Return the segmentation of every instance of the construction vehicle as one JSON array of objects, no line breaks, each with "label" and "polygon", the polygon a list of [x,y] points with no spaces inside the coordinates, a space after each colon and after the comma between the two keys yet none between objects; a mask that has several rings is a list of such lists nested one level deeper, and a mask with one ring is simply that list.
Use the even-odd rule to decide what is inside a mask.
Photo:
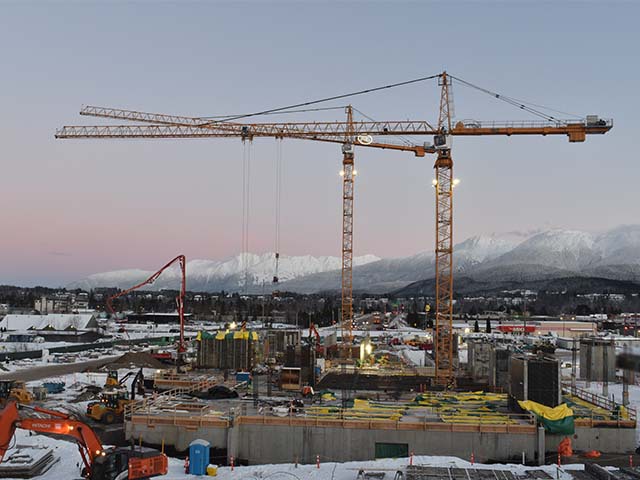
[{"label": "construction vehicle", "polygon": [[2,380],[0,383],[0,405],[3,405],[10,401],[15,401],[24,404],[28,404],[32,403],[34,398],[33,393],[28,390],[27,389],[24,381],[10,380]]},{"label": "construction vehicle", "polygon": [[[122,419],[124,414],[125,407],[130,403],[135,400],[136,392],[140,393],[144,393],[144,382],[143,369],[141,368],[137,373],[134,378],[131,385],[130,392],[124,387],[124,383],[134,372],[130,372],[119,381],[117,379],[117,370],[115,373],[115,381],[111,371],[109,372],[105,389],[101,392],[99,401],[88,403],[86,412],[88,417],[99,422],[107,424],[112,424]],[[118,383],[113,384],[114,381]]]},{"label": "construction vehicle", "polygon": [[[353,220],[355,175],[355,147],[375,148],[410,152],[419,158],[429,154],[437,154],[434,165],[435,177],[432,182],[435,194],[435,282],[436,286],[435,319],[435,383],[449,388],[455,384],[453,352],[453,191],[459,180],[453,177],[452,137],[499,136],[566,136],[571,143],[584,142],[588,135],[605,135],[613,126],[613,121],[594,115],[565,119],[555,118],[555,110],[491,91],[445,72],[407,81],[254,113],[232,116],[220,121],[205,117],[177,116],[93,106],[83,106],[80,115],[143,122],[137,125],[66,126],[56,132],[55,137],[61,139],[81,139],[180,138],[184,139],[207,138],[240,138],[243,142],[266,137],[281,140],[285,138],[341,144],[342,152],[342,261],[341,337],[343,350],[351,359],[353,339]],[[424,120],[386,121],[354,121],[352,105],[346,107],[346,121],[322,122],[256,123],[238,123],[239,119],[274,113],[288,113],[301,112],[298,108],[435,79],[440,87],[440,103],[437,123],[433,125]],[[541,120],[509,121],[505,122],[466,120],[454,122],[452,86],[453,81],[536,116]],[[431,136],[433,142],[413,143],[405,139],[406,136]],[[379,138],[386,139],[390,136],[402,136],[403,143],[379,142]]]},{"label": "construction vehicle", "polygon": [[314,323],[310,321],[309,330],[309,340],[310,344],[315,344],[315,350],[317,355],[323,355],[324,349],[321,343],[321,337]]},{"label": "construction vehicle", "polygon": [[[87,425],[63,413],[38,407],[28,407],[18,404],[14,401],[10,401],[0,413],[0,462],[4,457],[14,436],[16,428],[74,440],[77,444],[84,466],[82,475],[89,480],[117,480],[127,478],[131,480],[154,477],[167,474],[168,468],[168,457],[157,450],[141,447],[122,447],[110,449],[105,449],[94,431]],[[20,409],[29,409],[37,414],[46,416],[23,417],[20,413]]]},{"label": "construction vehicle", "polygon": [[118,376],[118,371],[116,370],[110,370],[107,375],[107,377],[105,383],[105,388],[111,388],[118,387],[120,384]]},{"label": "construction vehicle", "polygon": [[158,277],[167,269],[177,262],[179,266],[181,274],[181,285],[179,293],[176,299],[177,310],[179,318],[179,341],[177,347],[177,358],[178,366],[186,364],[186,349],[184,339],[184,302],[186,291],[186,257],[183,255],[178,255],[173,259],[148,278],[142,282],[107,298],[106,303],[107,309],[110,314],[114,315],[115,311],[112,304],[113,300],[128,294],[144,286],[153,284]]}]

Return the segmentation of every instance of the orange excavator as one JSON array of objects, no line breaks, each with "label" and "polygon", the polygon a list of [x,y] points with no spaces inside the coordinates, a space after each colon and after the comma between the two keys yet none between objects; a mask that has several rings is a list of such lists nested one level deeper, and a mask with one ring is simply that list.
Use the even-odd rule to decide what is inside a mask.
[{"label": "orange excavator", "polygon": [[[153,477],[166,474],[168,470],[168,457],[157,450],[143,447],[122,447],[105,449],[94,431],[87,425],[63,413],[38,407],[19,406],[16,402],[10,401],[0,413],[0,461],[3,459],[17,428],[45,434],[74,440],[77,444],[84,465],[83,476],[90,480],[118,480],[126,478],[132,480]],[[25,417],[20,415],[19,408],[33,411],[47,417]]]},{"label": "orange excavator", "polygon": [[[309,332],[309,341],[315,344],[316,355],[321,355],[324,353],[324,349],[321,343],[321,337],[314,323],[310,321]],[[313,335],[315,335],[315,342],[314,342]]]}]

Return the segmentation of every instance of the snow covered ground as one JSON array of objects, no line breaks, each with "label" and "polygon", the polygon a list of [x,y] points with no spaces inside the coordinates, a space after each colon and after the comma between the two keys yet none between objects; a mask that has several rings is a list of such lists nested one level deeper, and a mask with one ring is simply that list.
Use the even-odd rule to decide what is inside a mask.
[{"label": "snow covered ground", "polygon": [[67,342],[40,342],[42,343],[34,342],[0,342],[0,352],[19,352],[39,350],[48,349],[56,347],[61,347],[73,345],[77,345],[78,344]]},{"label": "snow covered ground", "polygon": [[[218,469],[218,478],[232,480],[265,479],[332,480],[354,480],[360,468],[369,471],[385,471],[387,478],[392,478],[396,471],[404,469],[409,463],[408,457],[399,459],[384,459],[373,461],[339,463],[325,462],[321,460],[320,469],[314,464],[308,465],[280,464],[237,467],[232,471],[230,467],[222,467]],[[68,480],[79,479],[82,466],[79,452],[73,443],[38,435],[29,436],[28,432],[17,430],[14,445],[39,445],[53,448],[54,454],[63,459],[52,466],[50,470],[37,478],[43,479],[58,478]],[[564,465],[559,472],[557,467],[552,465],[541,467],[528,467],[513,464],[495,465],[486,465],[474,464],[474,468],[483,469],[506,470],[517,474],[529,470],[539,469],[551,474],[553,478],[568,480],[573,478],[567,471],[583,470],[583,465]],[[413,460],[414,465],[423,465],[447,467],[471,467],[470,462],[454,457],[415,456]],[[196,477],[184,473],[184,463],[182,459],[170,458],[168,475],[160,478],[168,480],[176,480]]]}]

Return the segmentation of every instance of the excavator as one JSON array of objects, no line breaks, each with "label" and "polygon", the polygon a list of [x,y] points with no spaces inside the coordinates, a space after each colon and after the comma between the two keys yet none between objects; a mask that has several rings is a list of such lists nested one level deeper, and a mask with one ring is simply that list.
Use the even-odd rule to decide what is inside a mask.
[{"label": "excavator", "polygon": [[10,380],[4,380],[0,382],[0,406],[5,404],[10,401],[16,401],[25,404],[31,404],[35,396],[26,388],[24,381]]},{"label": "excavator", "polygon": [[[321,337],[314,323],[310,321],[309,330],[309,336],[308,338],[309,344],[315,347],[315,351],[317,356],[322,356],[324,353],[324,348],[321,343]],[[315,393],[313,387],[310,385],[303,385],[301,392],[303,397],[312,397]]]},{"label": "excavator", "polygon": [[144,390],[143,386],[144,382],[143,369],[139,369],[132,382],[130,390],[130,395],[124,385],[125,381],[135,373],[131,372],[128,373],[118,381],[117,371],[110,371],[108,375],[104,390],[101,392],[99,401],[89,403],[87,407],[87,416],[99,422],[107,424],[111,424],[122,418],[126,405],[135,400],[136,392],[143,394]]},{"label": "excavator", "polygon": [[[10,401],[0,413],[0,462],[3,459],[18,428],[48,435],[74,440],[77,444],[84,465],[82,476],[89,480],[133,480],[165,475],[168,470],[168,459],[166,455],[156,450],[143,447],[121,447],[105,449],[94,431],[87,425],[75,419],[64,413],[38,407],[29,407]],[[19,412],[23,409],[27,409],[45,417],[25,417]]]},{"label": "excavator", "polygon": [[[324,353],[324,349],[321,343],[321,337],[314,323],[310,321],[309,332],[309,339],[310,343],[315,343],[315,349],[317,355],[321,355]],[[313,339],[313,335],[315,335],[315,340]]]}]

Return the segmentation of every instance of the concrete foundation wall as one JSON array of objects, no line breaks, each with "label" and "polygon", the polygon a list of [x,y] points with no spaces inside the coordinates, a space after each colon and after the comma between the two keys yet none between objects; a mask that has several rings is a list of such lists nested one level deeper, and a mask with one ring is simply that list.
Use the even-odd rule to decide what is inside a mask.
[{"label": "concrete foundation wall", "polygon": [[[539,441],[543,443],[545,452],[555,452],[564,435],[528,433],[512,433],[469,432],[459,431],[370,429],[288,425],[237,424],[230,428],[214,427],[188,428],[171,425],[156,425],[152,428],[144,424],[126,423],[126,438],[138,440],[142,436],[143,442],[159,445],[164,442],[184,452],[194,439],[208,440],[214,448],[228,448],[228,455],[252,464],[283,463],[314,463],[318,454],[322,461],[354,461],[375,459],[376,443],[406,444],[409,452],[419,455],[452,455],[468,460],[472,452],[477,462],[493,460],[506,462],[516,460],[520,461],[523,451],[528,461],[536,461]],[[590,428],[578,426],[572,442],[573,449],[581,451],[597,450],[604,453],[624,453],[636,450],[635,429],[627,428]]]},{"label": "concrete foundation wall", "polygon": [[[595,450],[605,453],[620,453],[633,452],[636,447],[636,442],[635,438],[636,430],[628,428],[596,428],[580,427],[576,426],[575,435],[571,437],[572,447],[574,450],[585,451]],[[546,450],[549,452],[557,451],[557,447],[561,440],[565,438],[565,435],[558,435],[546,434]]]},{"label": "concrete foundation wall", "polygon": [[125,433],[128,440],[132,439],[137,440],[142,436],[143,442],[150,444],[159,445],[163,443],[174,446],[178,450],[183,451],[188,449],[189,445],[193,440],[202,439],[209,441],[212,447],[219,448],[227,448],[228,432],[226,428],[219,428],[205,427],[193,429],[187,429],[183,427],[171,425],[155,425],[154,428],[149,428],[144,424],[133,424],[130,422],[126,422]]},{"label": "concrete foundation wall", "polygon": [[322,461],[335,461],[342,462],[375,459],[375,443],[395,443],[408,445],[408,451],[418,455],[450,455],[468,458],[474,453],[476,461],[520,459],[523,451],[528,459],[534,460],[537,447],[537,434],[529,434],[431,431],[348,429],[319,427],[261,425],[238,425],[232,429],[229,454],[239,459],[248,460],[250,464],[298,462],[303,463],[314,463],[318,454]]}]

